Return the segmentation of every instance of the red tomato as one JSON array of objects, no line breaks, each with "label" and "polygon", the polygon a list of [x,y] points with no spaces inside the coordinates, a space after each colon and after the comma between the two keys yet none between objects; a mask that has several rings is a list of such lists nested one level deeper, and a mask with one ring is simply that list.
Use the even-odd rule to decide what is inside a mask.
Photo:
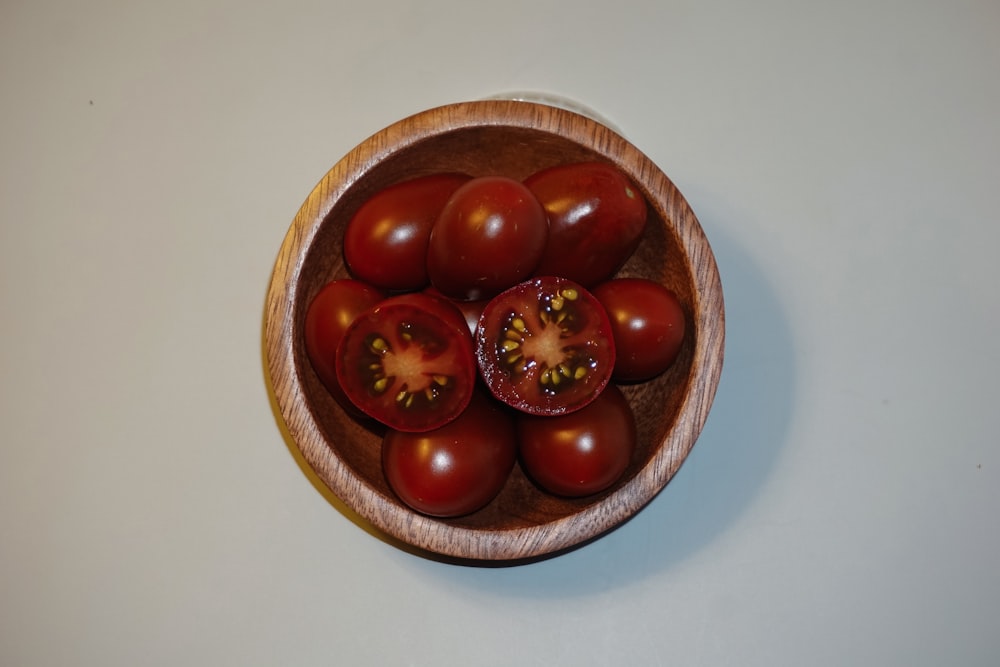
[{"label": "red tomato", "polygon": [[617,353],[613,378],[619,382],[636,382],[651,379],[670,367],[678,355],[685,336],[685,316],[681,305],[674,293],[662,285],[651,280],[632,278],[610,280],[594,288],[593,293],[608,312]]},{"label": "red tomato", "polygon": [[424,292],[433,296],[447,300],[455,306],[463,315],[467,323],[471,334],[474,335],[482,312],[485,307],[487,300],[468,301],[449,299],[433,287],[427,287]]},{"label": "red tomato", "polygon": [[383,468],[390,487],[406,504],[418,512],[439,517],[452,517],[471,513],[487,505],[502,489],[516,461],[516,445],[512,420],[493,401],[477,393],[461,416],[438,429],[421,433],[408,433],[391,430],[384,437],[382,450]]},{"label": "red tomato", "polygon": [[345,232],[343,250],[344,256],[352,275],[373,285],[392,291],[407,291],[420,289],[427,284],[426,255],[431,228],[451,194],[471,177],[460,174],[437,174],[416,178],[390,186],[376,193],[361,206],[348,222]]},{"label": "red tomato", "polygon": [[611,277],[629,257],[638,245],[647,220],[647,204],[639,189],[614,165],[597,162],[584,162],[552,167],[533,174],[524,182],[545,208],[549,223],[548,243],[534,275],[557,275],[590,287]]},{"label": "red tomato", "polygon": [[636,427],[633,413],[625,397],[615,385],[609,385],[598,398],[582,409],[572,413],[555,417],[518,416],[516,425],[522,464],[528,476],[544,489],[554,494],[569,497],[582,497],[608,489],[621,477],[630,462],[636,443]]},{"label": "red tomato", "polygon": [[344,407],[353,412],[357,411],[341,389],[336,372],[336,355],[337,347],[345,332],[356,317],[374,306],[384,298],[384,294],[379,290],[360,281],[348,279],[330,281],[314,298],[307,309],[305,324],[305,345],[308,357],[317,375],[334,398]]},{"label": "red tomato", "polygon": [[463,316],[449,303],[422,293],[412,293],[388,298],[356,318],[345,333],[337,350],[337,377],[347,396],[361,411],[393,429],[416,432],[437,428],[457,417],[466,407],[474,390],[476,375],[472,339]]},{"label": "red tomato", "polygon": [[451,196],[431,230],[427,258],[427,267],[431,284],[446,296],[464,300],[475,300],[489,297],[527,278],[536,267],[544,251],[549,226],[542,206],[522,183],[506,177],[490,176],[476,178],[463,185]]},{"label": "red tomato", "polygon": [[603,308],[589,292],[574,282],[555,277],[543,277],[529,280],[503,292],[487,304],[480,319],[476,335],[476,355],[482,377],[495,397],[520,411],[540,415],[557,415],[580,409],[598,395],[609,381],[615,361],[615,351],[610,324]]}]

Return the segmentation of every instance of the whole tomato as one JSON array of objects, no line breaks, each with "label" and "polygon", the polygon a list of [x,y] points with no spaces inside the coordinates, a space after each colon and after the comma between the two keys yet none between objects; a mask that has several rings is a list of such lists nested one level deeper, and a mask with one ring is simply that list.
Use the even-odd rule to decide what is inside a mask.
[{"label": "whole tomato", "polygon": [[353,404],[346,396],[337,377],[336,368],[336,352],[343,335],[355,319],[381,301],[385,296],[382,291],[361,281],[349,279],[333,280],[323,287],[311,301],[306,313],[304,334],[306,351],[312,366],[320,380],[331,394],[343,407],[357,416],[357,411]]},{"label": "whole tomato", "polygon": [[548,233],[548,223],[542,206],[527,187],[518,181],[503,176],[485,176],[470,180],[455,191],[446,203],[430,233],[427,256],[427,268],[431,284],[445,296],[463,300],[475,300],[487,298],[527,278],[536,268],[544,250]]},{"label": "whole tomato", "polygon": [[390,186],[376,193],[361,206],[347,223],[343,243],[344,258],[352,275],[373,285],[391,291],[406,291],[419,289],[427,285],[426,252],[431,229],[447,200],[458,187],[471,178],[462,174],[446,173],[419,177]]},{"label": "whole tomato", "polygon": [[620,478],[628,466],[636,445],[636,424],[631,408],[621,391],[614,385],[608,385],[598,398],[577,412],[554,417],[519,415],[516,422],[521,461],[526,473],[542,488],[554,494],[569,497],[582,497],[606,490]]},{"label": "whole tomato", "polygon": [[403,502],[418,512],[437,517],[453,517],[471,513],[487,505],[502,489],[515,463],[517,450],[512,420],[494,402],[477,393],[461,415],[441,428],[421,433],[410,433],[391,430],[384,436],[382,453],[384,473],[390,486]]},{"label": "whole tomato", "polygon": [[678,355],[684,340],[686,327],[683,309],[676,295],[662,284],[646,279],[626,278],[610,280],[594,288],[592,292],[605,309],[610,320],[616,351],[613,379],[619,382],[637,382],[650,379],[662,373],[672,365]]},{"label": "whole tomato", "polygon": [[640,190],[614,165],[598,162],[584,162],[551,167],[535,173],[524,181],[545,209],[549,223],[549,234],[544,253],[534,275],[557,275],[590,287],[611,277],[633,252],[641,239],[647,221],[647,203]]}]

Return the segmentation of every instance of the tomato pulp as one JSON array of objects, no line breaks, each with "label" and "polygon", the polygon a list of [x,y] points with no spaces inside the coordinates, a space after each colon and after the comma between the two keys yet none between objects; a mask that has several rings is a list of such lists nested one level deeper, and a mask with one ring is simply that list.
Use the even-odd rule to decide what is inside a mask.
[{"label": "tomato pulp", "polygon": [[476,373],[471,336],[463,315],[451,304],[422,293],[410,293],[388,298],[356,318],[345,333],[337,350],[337,377],[349,399],[363,412],[391,428],[403,431],[424,431],[439,427],[457,417],[469,403],[476,381]]},{"label": "tomato pulp", "polygon": [[556,277],[533,278],[507,290],[490,301],[485,307],[476,332],[476,353],[481,376],[495,397],[520,411],[538,415],[557,415],[580,409],[596,397],[610,380],[615,360],[615,350],[609,321],[603,308],[589,292],[574,282]]}]

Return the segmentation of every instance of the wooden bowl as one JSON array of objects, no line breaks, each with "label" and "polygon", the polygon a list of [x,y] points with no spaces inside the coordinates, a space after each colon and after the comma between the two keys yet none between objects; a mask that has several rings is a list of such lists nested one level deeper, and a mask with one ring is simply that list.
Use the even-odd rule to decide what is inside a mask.
[{"label": "wooden bowl", "polygon": [[[354,148],[323,177],[296,215],[278,254],[266,302],[265,345],[268,370],[274,398],[294,445],[322,482],[351,509],[377,529],[428,556],[444,556],[446,560],[511,563],[555,555],[592,540],[632,517],[659,493],[678,470],[697,439],[713,401],[722,366],[724,338],[723,294],[713,253],[692,210],[665,174],[634,146],[606,126],[586,116],[557,107],[522,101],[491,100],[453,104],[419,113],[383,129]],[[538,490],[517,466],[505,487],[493,502],[475,514],[453,519],[434,519],[409,510],[393,495],[381,471],[380,437],[349,417],[329,395],[312,369],[304,348],[303,325],[307,306],[319,289],[332,279],[348,276],[340,247],[347,219],[367,198],[388,184],[425,174],[452,170],[477,175],[499,174],[521,179],[541,168],[557,164],[596,159],[614,163],[637,183],[649,203],[649,219],[643,240],[619,275],[649,277],[675,290],[687,313],[687,337],[679,357],[667,373],[648,383],[623,387],[637,418],[638,447],[625,475],[614,487],[599,495],[580,499],[558,498]]]}]

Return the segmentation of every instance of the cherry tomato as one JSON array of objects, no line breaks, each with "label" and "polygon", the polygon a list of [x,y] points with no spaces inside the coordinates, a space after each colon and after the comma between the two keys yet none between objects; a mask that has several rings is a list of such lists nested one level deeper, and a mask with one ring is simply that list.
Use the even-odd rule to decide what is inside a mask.
[{"label": "cherry tomato", "polygon": [[467,405],[475,388],[476,370],[471,337],[462,314],[449,303],[422,293],[412,293],[388,298],[356,318],[344,334],[337,351],[337,377],[347,396],[361,411],[393,429],[416,432],[438,428],[458,416]]},{"label": "cherry tomato", "polygon": [[429,287],[422,291],[428,294],[448,301],[454,305],[463,315],[469,328],[471,334],[474,335],[482,312],[488,300],[465,301],[461,300],[450,299],[442,294],[433,287]]},{"label": "cherry tomato", "polygon": [[427,284],[426,253],[431,229],[446,201],[457,188],[472,177],[449,173],[419,177],[390,186],[378,192],[364,203],[350,219],[346,227],[343,245],[344,256],[352,275],[373,285],[392,291],[418,290]]},{"label": "cherry tomato", "polygon": [[524,181],[544,207],[549,221],[549,236],[545,251],[536,270],[535,275],[558,275],[590,287],[611,277],[630,256],[640,241],[647,220],[647,204],[639,189],[618,169],[612,165],[598,162],[585,162],[551,167],[534,174]]},{"label": "cherry tomato", "polygon": [[305,322],[305,345],[308,357],[317,375],[330,393],[342,406],[356,414],[356,409],[344,393],[337,378],[336,369],[336,355],[337,347],[345,332],[356,317],[374,306],[386,296],[379,290],[360,281],[348,279],[331,281],[320,290],[311,302],[307,310]]},{"label": "cherry tomato", "polygon": [[522,465],[529,477],[548,492],[561,496],[580,497],[606,490],[620,478],[628,466],[636,444],[636,427],[633,413],[625,397],[615,385],[608,385],[598,398],[582,409],[572,413],[555,417],[519,416],[516,421],[517,434]]},{"label": "cherry tomato", "polygon": [[537,266],[545,247],[548,230],[548,224],[542,205],[522,183],[506,177],[488,176],[473,179],[456,190],[446,204],[431,231],[428,245],[427,266],[431,284],[446,296],[464,300],[475,300],[489,297],[527,278]]},{"label": "cherry tomato", "polygon": [[615,361],[615,349],[609,321],[599,302],[586,290],[574,282],[556,277],[542,277],[529,280],[503,292],[487,304],[480,319],[476,335],[476,353],[481,376],[495,397],[520,411],[540,415],[557,415],[580,409],[595,398],[609,381]]},{"label": "cherry tomato", "polygon": [[594,288],[593,293],[608,313],[615,342],[616,358],[613,379],[619,382],[636,382],[651,379],[670,367],[678,355],[685,336],[685,316],[681,305],[674,293],[659,283],[647,279],[630,278],[610,280]]},{"label": "cherry tomato", "polygon": [[502,489],[515,463],[517,450],[512,420],[495,402],[477,393],[462,414],[441,428],[421,433],[408,433],[391,430],[384,436],[382,454],[384,471],[390,487],[406,504],[418,512],[439,517],[459,516],[473,512],[487,505]]}]

